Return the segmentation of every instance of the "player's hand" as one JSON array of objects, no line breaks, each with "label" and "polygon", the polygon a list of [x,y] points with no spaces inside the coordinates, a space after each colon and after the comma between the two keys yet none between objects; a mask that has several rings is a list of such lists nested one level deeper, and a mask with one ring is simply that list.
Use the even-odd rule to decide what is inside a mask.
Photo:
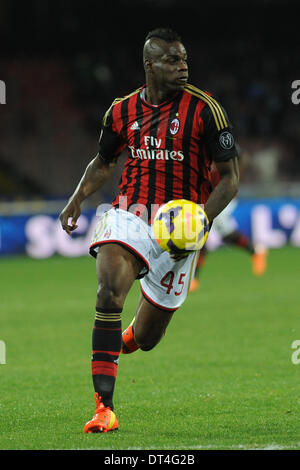
[{"label": "player's hand", "polygon": [[[60,214],[59,217],[61,223],[62,229],[66,231],[68,235],[72,236],[71,235],[71,233],[78,228],[77,221],[81,213],[80,203],[75,199],[70,201]],[[69,220],[71,217],[71,225],[69,224]]]}]

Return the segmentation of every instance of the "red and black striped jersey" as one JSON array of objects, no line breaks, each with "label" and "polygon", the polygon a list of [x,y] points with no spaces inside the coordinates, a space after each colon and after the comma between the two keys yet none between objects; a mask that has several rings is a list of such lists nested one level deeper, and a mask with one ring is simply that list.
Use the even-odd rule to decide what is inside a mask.
[{"label": "red and black striped jersey", "polygon": [[136,213],[150,222],[159,206],[167,201],[175,199],[187,199],[201,204],[205,204],[212,190],[210,169],[212,161],[226,161],[236,156],[237,153],[232,132],[232,128],[224,108],[209,94],[187,83],[183,91],[177,92],[172,98],[158,105],[152,105],[145,100],[145,86],[122,98],[117,98],[105,114],[99,142],[99,155],[106,162],[113,160],[127,147],[128,155],[119,185],[120,192],[113,202],[113,205]]}]

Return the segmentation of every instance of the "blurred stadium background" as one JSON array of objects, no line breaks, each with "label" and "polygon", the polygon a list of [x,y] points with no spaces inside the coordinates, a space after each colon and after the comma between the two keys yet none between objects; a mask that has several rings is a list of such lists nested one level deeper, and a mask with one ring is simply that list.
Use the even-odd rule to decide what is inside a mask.
[{"label": "blurred stadium background", "polygon": [[[300,107],[292,103],[292,82],[300,78],[299,55],[299,35],[296,36],[298,16],[297,2],[269,0],[245,2],[211,0],[207,3],[185,0],[184,4],[174,0],[141,0],[101,2],[90,0],[84,2],[39,0],[20,3],[13,0],[1,2],[0,29],[0,79],[6,83],[6,105],[0,105],[0,222],[1,238],[0,255],[23,253],[42,259],[57,253],[69,256],[86,254],[95,209],[100,202],[110,202],[116,191],[123,158],[112,181],[85,204],[80,223],[81,234],[69,239],[58,229],[57,216],[80,178],[87,164],[96,153],[102,115],[116,96],[122,96],[144,83],[141,52],[144,38],[148,31],[158,26],[170,26],[181,34],[190,57],[190,82],[203,89],[211,91],[223,104],[231,117],[239,144],[250,155],[250,165],[241,183],[239,203],[234,215],[243,231],[257,241],[275,249],[287,243],[300,246]],[[212,234],[209,247],[214,248],[220,241]]]}]

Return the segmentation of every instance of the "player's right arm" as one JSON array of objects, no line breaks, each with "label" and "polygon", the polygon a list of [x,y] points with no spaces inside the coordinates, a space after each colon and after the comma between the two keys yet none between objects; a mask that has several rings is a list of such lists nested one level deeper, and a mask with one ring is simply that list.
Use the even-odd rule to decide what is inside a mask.
[{"label": "player's right arm", "polygon": [[[121,153],[125,147],[126,143],[121,135],[119,134],[113,121],[113,104],[104,116],[102,128],[99,141],[99,151],[95,158],[88,165],[77,187],[59,217],[63,229],[70,235],[77,227],[77,221],[81,213],[81,203],[92,194],[101,188],[110,176],[117,163],[117,158]],[[69,223],[69,218],[72,221]]]},{"label": "player's right arm", "polygon": [[[106,163],[98,153],[94,159],[89,163],[78,185],[73,194],[70,198],[67,204],[60,214],[59,218],[63,229],[70,235],[78,226],[76,223],[81,213],[81,203],[92,194],[101,188],[109,178],[116,165],[116,159]],[[71,223],[69,223],[69,219],[71,219]]]}]

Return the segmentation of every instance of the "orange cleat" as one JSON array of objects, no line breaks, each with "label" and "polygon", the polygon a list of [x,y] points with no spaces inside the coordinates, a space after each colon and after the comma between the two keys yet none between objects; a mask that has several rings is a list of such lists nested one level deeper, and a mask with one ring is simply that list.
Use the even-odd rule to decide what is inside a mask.
[{"label": "orange cleat", "polygon": [[101,400],[101,398],[97,392],[96,392],[94,396],[96,403],[96,410],[93,419],[86,423],[84,427],[84,433],[98,433],[102,432],[105,433],[109,431],[118,430],[118,423],[117,418],[115,414],[109,407],[105,407]]},{"label": "orange cleat", "polygon": [[200,282],[194,277],[190,285],[189,292],[193,292],[199,289],[200,285]]},{"label": "orange cleat", "polygon": [[130,325],[124,331],[122,334],[122,340],[121,353],[125,354],[129,354],[132,353],[138,349],[139,349],[139,347],[135,341],[134,336],[133,329],[133,325],[135,318],[134,318]]},{"label": "orange cleat", "polygon": [[267,259],[266,261],[267,255],[267,250],[263,247],[257,246],[259,247],[255,247],[255,252],[252,256],[252,270],[254,275],[257,276],[261,276],[265,273],[267,266]]}]

